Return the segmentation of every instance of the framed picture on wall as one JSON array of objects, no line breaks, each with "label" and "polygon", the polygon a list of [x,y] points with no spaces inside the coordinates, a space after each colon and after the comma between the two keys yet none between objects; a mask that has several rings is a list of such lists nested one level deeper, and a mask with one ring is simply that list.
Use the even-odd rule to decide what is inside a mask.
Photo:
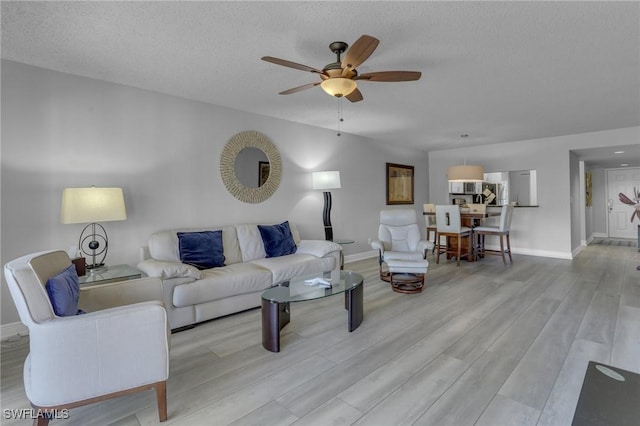
[{"label": "framed picture on wall", "polygon": [[389,205],[410,204],[414,204],[414,167],[412,166],[389,163],[386,163],[386,204]]},{"label": "framed picture on wall", "polygon": [[261,187],[267,180],[269,176],[270,172],[270,163],[267,161],[259,161],[259,180],[258,187]]}]

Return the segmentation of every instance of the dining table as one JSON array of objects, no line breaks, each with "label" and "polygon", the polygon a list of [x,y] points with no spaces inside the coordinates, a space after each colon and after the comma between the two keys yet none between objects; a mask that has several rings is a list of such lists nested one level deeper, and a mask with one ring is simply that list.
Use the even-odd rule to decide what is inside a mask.
[{"label": "dining table", "polygon": [[[481,221],[487,218],[500,216],[501,212],[500,210],[494,210],[488,209],[485,211],[471,211],[461,207],[461,225],[466,227],[473,228],[481,225]],[[468,262],[473,262],[477,259],[473,254],[474,252],[473,247],[474,243],[472,238],[467,239],[463,239],[462,243],[461,252],[465,254],[470,253],[472,254],[466,257]],[[447,237],[447,243],[449,247],[456,248],[459,243],[457,237],[453,236],[451,237]],[[428,216],[435,216],[436,212],[423,212],[423,215]],[[452,254],[448,254],[447,259],[451,258]]]}]

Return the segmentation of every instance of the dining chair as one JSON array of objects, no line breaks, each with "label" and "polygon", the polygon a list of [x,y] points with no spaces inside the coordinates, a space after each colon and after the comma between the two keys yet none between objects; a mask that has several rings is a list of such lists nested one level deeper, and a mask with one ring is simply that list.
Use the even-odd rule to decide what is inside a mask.
[{"label": "dining chair", "polygon": [[[436,263],[439,263],[439,258],[441,253],[455,255],[457,260],[457,266],[459,266],[461,257],[465,257],[470,260],[473,256],[472,231],[469,227],[462,226],[460,210],[460,206],[456,205],[436,205],[436,224],[437,228],[436,235]],[[469,242],[468,246],[469,250],[462,251],[462,242],[463,238],[467,238]],[[446,237],[446,246],[442,249],[441,237]],[[452,247],[450,243],[453,238],[457,239],[456,247]]]},{"label": "dining chair", "polygon": [[[510,228],[514,207],[513,202],[502,206],[499,222],[498,226],[479,226],[474,228],[473,232],[477,239],[478,255],[483,256],[489,254],[501,255],[504,264],[507,264],[505,254],[508,254],[510,263],[513,263],[511,252],[510,239]],[[488,250],[485,246],[485,236],[497,236],[499,240],[500,250]],[[506,250],[505,247],[503,237],[506,241]]]},{"label": "dining chair", "polygon": [[426,229],[426,240],[430,242],[430,236],[433,231],[434,237],[434,241],[433,239],[434,246],[431,253],[435,253],[435,247],[436,243],[437,243],[435,239],[437,235],[437,230],[435,212],[435,204],[431,203],[427,203],[423,205],[423,213],[432,213],[432,215],[425,215]]}]

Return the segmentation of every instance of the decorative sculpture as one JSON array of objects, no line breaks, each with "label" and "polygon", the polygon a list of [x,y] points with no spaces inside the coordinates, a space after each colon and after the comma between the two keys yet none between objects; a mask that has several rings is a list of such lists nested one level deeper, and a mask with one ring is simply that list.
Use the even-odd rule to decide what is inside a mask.
[{"label": "decorative sculpture", "polygon": [[[634,210],[631,216],[631,222],[633,222],[636,216],[640,221],[640,191],[634,187],[634,197],[635,198],[631,199],[624,194],[619,192],[619,200],[623,203],[632,206]],[[640,271],[640,265],[636,269]],[[640,230],[639,232],[639,239],[640,237]],[[640,246],[640,240],[639,242],[639,248]],[[640,229],[640,224],[639,227]]]},{"label": "decorative sculpture", "polygon": [[636,215],[640,221],[640,191],[636,188],[634,188],[634,198],[633,200],[628,197],[624,193],[619,193],[619,199],[622,203],[633,206],[635,210],[631,216],[631,221],[632,223]]}]

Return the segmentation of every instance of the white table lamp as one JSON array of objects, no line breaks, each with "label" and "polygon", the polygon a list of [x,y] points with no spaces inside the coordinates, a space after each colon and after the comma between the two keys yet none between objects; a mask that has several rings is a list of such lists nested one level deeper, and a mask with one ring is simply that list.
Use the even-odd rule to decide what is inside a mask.
[{"label": "white table lamp", "polygon": [[87,269],[94,270],[106,268],[104,262],[108,249],[108,238],[104,227],[97,222],[117,221],[126,220],[126,212],[122,188],[101,188],[92,187],[88,188],[67,188],[63,190],[61,209],[61,224],[88,223],[82,231],[80,235],[78,247],[81,252],[91,257],[92,262],[87,265]]}]

